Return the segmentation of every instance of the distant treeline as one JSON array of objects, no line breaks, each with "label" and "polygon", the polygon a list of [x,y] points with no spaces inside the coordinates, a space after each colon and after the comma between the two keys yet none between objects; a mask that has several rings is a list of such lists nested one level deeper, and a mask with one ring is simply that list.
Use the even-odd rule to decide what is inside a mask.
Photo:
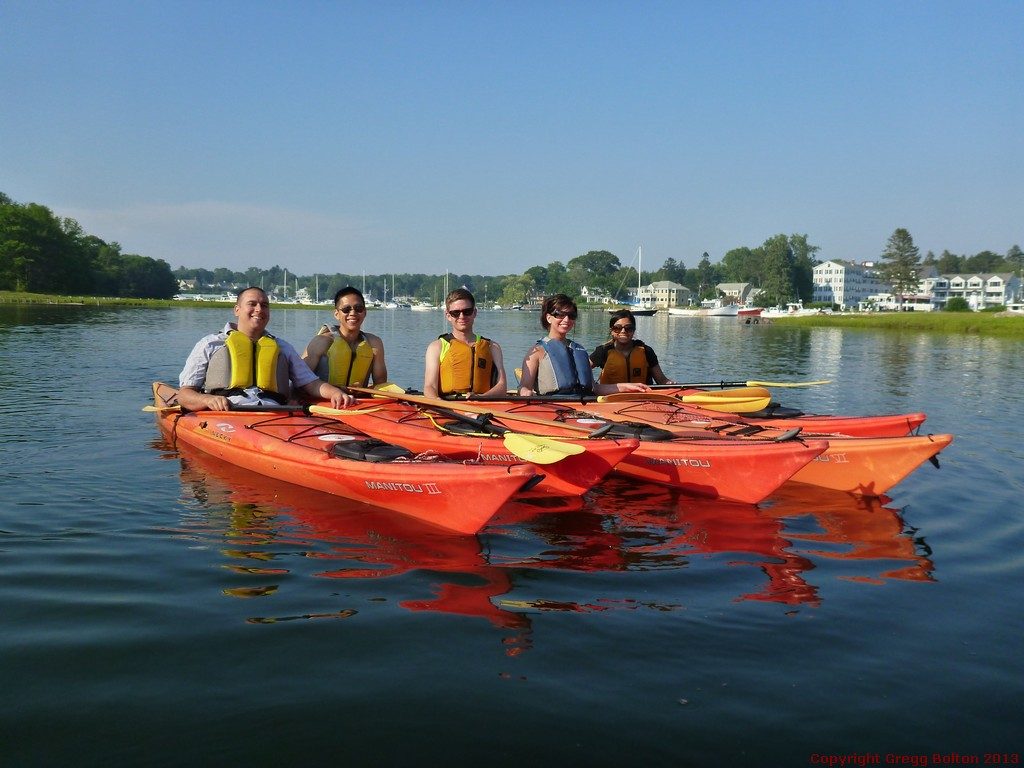
[{"label": "distant treeline", "polygon": [[[268,269],[252,267],[242,273],[223,268],[212,270],[179,267],[173,272],[177,278],[195,280],[198,287],[223,289],[235,285],[257,285],[287,297],[293,297],[297,288],[306,288],[313,297],[330,298],[338,288],[353,284],[374,299],[408,297],[436,304],[444,298],[446,281],[449,288],[465,286],[474,292],[479,302],[509,304],[526,302],[539,296],[563,293],[578,299],[583,288],[623,300],[637,284],[636,264],[623,265],[618,256],[607,251],[591,251],[568,260],[530,267],[522,274],[494,276],[460,274],[440,275],[399,273],[367,275],[341,273],[297,276],[287,270],[288,287],[284,289],[286,269],[276,265]],[[691,269],[672,257],[665,260],[657,270],[642,272],[642,284],[665,280],[689,287],[695,300],[716,298],[719,283],[750,283],[761,289],[757,302],[764,306],[783,304],[796,298],[810,304],[813,296],[813,267],[822,261],[815,256],[820,249],[803,234],[777,234],[756,247],[741,247],[728,251],[719,263],[713,263],[705,252]],[[934,266],[940,274],[1018,272],[1024,268],[1024,254],[1016,244],[1003,255],[986,250],[973,255],[956,255],[946,250],[938,257],[929,251],[922,260],[906,230],[898,230],[906,239],[911,252],[904,259],[906,267]],[[889,247],[860,261],[874,260],[881,266],[894,257]]]},{"label": "distant treeline", "polygon": [[[539,296],[563,293],[578,299],[585,287],[591,295],[606,295],[618,300],[625,299],[638,283],[636,258],[624,265],[616,254],[602,250],[576,256],[566,263],[554,261],[545,266],[533,266],[521,274],[493,276],[460,274],[440,275],[400,273],[367,275],[342,273],[310,275],[298,275],[278,265],[265,269],[251,267],[242,273],[221,267],[213,270],[181,267],[173,271],[176,278],[195,281],[196,289],[223,290],[233,286],[258,285],[283,297],[293,297],[298,288],[306,288],[312,297],[329,298],[341,287],[352,284],[374,299],[388,299],[397,296],[438,304],[445,296],[445,288],[468,287],[481,303],[499,302],[504,305],[527,302]],[[809,243],[806,235],[777,235],[758,247],[732,250],[720,264],[713,264],[705,252],[692,269],[673,258],[666,259],[658,270],[643,270],[640,281],[644,284],[665,280],[688,286],[697,300],[717,296],[716,284],[724,282],[753,282],[764,290],[763,297],[785,302],[797,295],[811,299],[813,255],[819,248]]]},{"label": "distant treeline", "polygon": [[[179,293],[179,280],[195,280],[195,292],[229,290],[250,285],[261,286],[283,298],[293,298],[297,288],[306,288],[313,298],[328,298],[345,285],[354,285],[375,299],[407,297],[436,304],[444,299],[445,290],[466,285],[481,303],[522,304],[539,296],[563,293],[578,299],[583,289],[621,301],[638,283],[636,256],[623,264],[618,256],[605,250],[589,252],[567,260],[532,266],[523,273],[493,276],[461,274],[335,274],[296,275],[285,267],[251,267],[244,271],[179,267],[172,271],[166,262],[135,254],[122,254],[120,245],[86,233],[74,219],[56,217],[47,207],[34,203],[18,204],[0,191],[0,290],[61,294],[168,299]],[[715,264],[706,252],[689,268],[679,259],[667,258],[658,269],[640,274],[642,284],[665,280],[689,287],[695,300],[716,297],[719,283],[750,283],[762,290],[757,302],[764,305],[780,304],[798,298],[810,303],[813,295],[813,271],[820,248],[810,243],[807,234],[777,234],[758,246],[733,248]],[[938,258],[930,251],[922,261],[908,231],[897,230],[905,247],[897,256],[907,270],[919,264],[933,265],[940,274],[972,272],[1020,272],[1024,267],[1024,254],[1016,244],[1003,255],[987,250],[969,256],[943,252]],[[876,255],[864,254],[858,260],[894,260],[891,243]]]},{"label": "distant treeline", "polygon": [[0,191],[0,289],[26,292],[163,299],[170,298],[178,291],[178,284],[166,262],[139,255],[122,253],[120,245],[86,233],[75,219],[56,217],[48,207],[34,203],[19,204]]}]

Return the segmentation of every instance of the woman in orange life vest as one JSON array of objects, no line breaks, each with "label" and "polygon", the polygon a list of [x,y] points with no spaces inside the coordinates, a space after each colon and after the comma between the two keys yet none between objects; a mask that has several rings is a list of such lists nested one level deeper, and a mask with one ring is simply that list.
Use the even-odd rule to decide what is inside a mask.
[{"label": "woman in orange life vest", "polygon": [[495,342],[474,333],[473,327],[477,311],[473,294],[465,288],[457,288],[449,293],[445,300],[446,316],[452,327],[451,332],[441,335],[428,346],[425,355],[424,396],[435,397],[456,394],[507,395],[507,383],[500,346]]},{"label": "woman in orange life vest", "polygon": [[654,350],[635,337],[636,321],[630,310],[621,310],[612,314],[609,324],[611,340],[598,347],[589,356],[592,367],[603,369],[599,381],[603,384],[610,384],[628,382],[642,382],[648,384],[674,384],[663,372]]},{"label": "woman in orange life vest", "polygon": [[594,381],[586,349],[576,342],[568,338],[568,334],[574,329],[578,311],[575,303],[565,294],[557,294],[545,299],[541,311],[541,326],[549,332],[546,338],[539,340],[523,361],[520,391],[521,396],[556,394],[586,395],[591,394],[610,394],[616,392],[641,392],[649,390],[648,384],[641,382],[632,382],[605,384]]},{"label": "woman in orange life vest", "polygon": [[326,328],[311,340],[302,354],[302,358],[319,377],[337,386],[368,386],[371,377],[375,385],[387,381],[387,370],[385,362],[383,342],[377,335],[362,332],[361,328],[366,315],[366,304],[362,293],[351,285],[336,292],[334,300],[334,315],[339,324],[333,331]]}]

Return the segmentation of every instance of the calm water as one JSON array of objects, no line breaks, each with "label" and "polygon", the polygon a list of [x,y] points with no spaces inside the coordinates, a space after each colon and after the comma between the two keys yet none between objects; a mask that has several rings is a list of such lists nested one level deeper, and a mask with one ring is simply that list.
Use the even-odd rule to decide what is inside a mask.
[{"label": "calm water", "polygon": [[[1024,419],[1022,345],[976,338],[791,329],[672,317],[640,318],[639,336],[656,347],[665,370],[677,379],[834,379],[830,386],[776,391],[779,400],[808,410],[860,413],[925,410],[928,429],[957,435],[938,471],[926,464],[881,502],[790,486],[757,509],[687,500],[658,487],[609,482],[573,508],[549,509],[513,503],[478,537],[444,536],[408,520],[270,481],[164,445],[145,406],[152,379],[174,381],[191,344],[230,317],[226,310],[150,310],[0,306],[0,681],[0,765],[491,765],[820,765],[831,756],[903,757],[934,765],[936,753],[969,757],[1022,752],[1024,541],[1021,429]],[[384,338],[392,381],[420,386],[423,348],[442,329],[440,313],[377,312],[366,323]],[[510,373],[539,331],[536,313],[481,314],[477,329],[502,341]],[[270,329],[301,347],[328,314],[275,309]],[[590,347],[604,339],[605,317],[582,317],[577,338]]]}]

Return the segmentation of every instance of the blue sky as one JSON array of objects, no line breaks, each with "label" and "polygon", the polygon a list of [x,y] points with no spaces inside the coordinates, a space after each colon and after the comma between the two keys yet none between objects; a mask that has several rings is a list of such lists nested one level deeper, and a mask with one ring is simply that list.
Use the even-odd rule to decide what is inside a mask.
[{"label": "blue sky", "polygon": [[504,274],[606,248],[628,265],[642,244],[646,270],[672,257],[693,268],[705,250],[717,262],[730,248],[758,245],[774,234],[806,233],[824,258],[875,259],[896,227],[907,227],[922,251],[969,253],[1024,244],[1024,5],[1020,2],[284,2],[69,2],[0,0],[0,190],[19,202],[39,202],[128,251],[166,260],[171,266],[284,267],[295,273],[457,272]]}]

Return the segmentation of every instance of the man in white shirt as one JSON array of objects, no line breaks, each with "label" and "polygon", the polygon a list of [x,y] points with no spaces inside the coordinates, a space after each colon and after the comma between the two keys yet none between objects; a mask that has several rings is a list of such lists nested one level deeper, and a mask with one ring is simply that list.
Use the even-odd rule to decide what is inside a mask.
[{"label": "man in white shirt", "polygon": [[288,384],[312,397],[331,401],[332,408],[346,407],[355,402],[355,398],[341,389],[319,379],[309,368],[289,343],[266,332],[270,317],[270,304],[266,294],[261,288],[251,287],[240,291],[233,312],[237,319],[236,323],[228,323],[221,332],[209,335],[200,340],[192,350],[179,377],[179,392],[178,401],[185,410],[229,410],[232,403],[237,405],[266,404],[267,400],[275,401],[277,393],[262,391],[255,381],[241,391],[229,394],[204,391],[211,359],[221,349],[225,347],[229,334],[234,331],[243,334],[254,344],[264,337],[273,340],[287,363]]}]

